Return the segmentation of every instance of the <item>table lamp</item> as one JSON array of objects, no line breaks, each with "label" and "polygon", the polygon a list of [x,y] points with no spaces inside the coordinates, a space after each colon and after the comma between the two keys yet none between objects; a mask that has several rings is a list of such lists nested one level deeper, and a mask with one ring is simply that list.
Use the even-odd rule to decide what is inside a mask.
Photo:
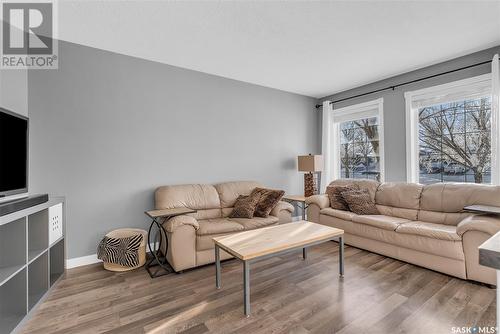
[{"label": "table lamp", "polygon": [[304,175],[304,196],[308,197],[318,193],[319,186],[318,183],[318,176],[317,172],[321,172],[323,169],[323,155],[312,155],[311,154],[304,156],[298,156],[298,172],[306,172]]}]

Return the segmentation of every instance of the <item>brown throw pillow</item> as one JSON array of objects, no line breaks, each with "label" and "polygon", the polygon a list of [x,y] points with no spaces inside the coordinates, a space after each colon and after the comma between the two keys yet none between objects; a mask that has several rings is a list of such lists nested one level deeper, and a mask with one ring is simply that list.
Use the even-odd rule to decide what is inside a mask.
[{"label": "brown throw pillow", "polygon": [[235,202],[233,211],[229,215],[230,218],[253,218],[255,210],[259,200],[260,196],[257,194],[252,193],[252,194],[247,196],[241,195],[237,198],[236,202]]},{"label": "brown throw pillow", "polygon": [[330,202],[330,207],[334,209],[348,211],[350,210],[347,202],[346,202],[341,194],[345,191],[358,190],[359,188],[357,185],[353,184],[351,185],[347,185],[343,186],[333,185],[328,186],[326,190],[326,194],[328,195]]},{"label": "brown throw pillow", "polygon": [[281,190],[276,190],[261,188],[255,188],[252,194],[255,192],[259,194],[259,200],[254,213],[254,217],[268,217],[273,208],[276,206],[283,196],[285,192]]},{"label": "brown throw pillow", "polygon": [[375,204],[371,199],[370,195],[367,189],[362,189],[358,190],[351,190],[345,191],[341,193],[342,196],[347,203],[349,207],[350,211],[351,211],[359,215],[376,215],[380,214]]}]

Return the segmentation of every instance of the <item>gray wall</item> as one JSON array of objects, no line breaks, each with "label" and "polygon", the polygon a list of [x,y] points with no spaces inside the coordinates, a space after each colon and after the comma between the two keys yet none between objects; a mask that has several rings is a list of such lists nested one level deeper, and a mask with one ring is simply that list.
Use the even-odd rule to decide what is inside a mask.
[{"label": "gray wall", "polygon": [[[408,85],[397,88],[393,91],[389,90],[334,104],[335,109],[384,97],[384,134],[385,156],[385,181],[406,181],[406,148],[405,105],[404,92],[429,87],[475,76],[491,72],[491,66],[488,64]],[[336,100],[360,94],[404,82],[444,72],[484,61],[491,60],[495,53],[500,53],[500,46],[438,64],[357,88],[322,98],[317,102],[321,104],[323,100]],[[318,134],[321,139],[321,126]],[[369,61],[369,54],[366,59]]]},{"label": "gray wall", "polygon": [[12,69],[8,70],[0,70],[0,106],[25,116],[29,115],[28,114],[28,70],[18,69]]},{"label": "gray wall", "polygon": [[293,193],[302,193],[302,176],[296,170],[296,155],[319,152],[317,136],[319,115],[314,109],[315,99],[104,51],[60,41],[59,48],[59,70],[29,71],[29,115],[31,119],[31,178],[30,191],[64,195],[67,199],[67,225],[69,258],[94,254],[99,240],[109,230],[126,226],[147,228],[149,224],[142,212],[153,207],[153,190],[160,185],[186,183],[212,183],[231,180],[249,179]]},{"label": "gray wall", "polygon": [[0,106],[7,109],[22,115],[28,116],[28,69],[9,69],[7,70],[0,70]]}]

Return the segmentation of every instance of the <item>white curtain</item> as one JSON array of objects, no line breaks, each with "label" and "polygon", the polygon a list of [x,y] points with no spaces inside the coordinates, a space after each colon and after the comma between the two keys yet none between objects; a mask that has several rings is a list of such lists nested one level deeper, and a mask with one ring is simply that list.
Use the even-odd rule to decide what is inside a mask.
[{"label": "white curtain", "polygon": [[492,64],[492,78],[491,82],[492,88],[491,122],[492,126],[491,149],[492,155],[491,169],[492,177],[492,184],[500,185],[500,159],[499,155],[500,141],[500,131],[499,127],[500,115],[500,70],[499,55],[497,54],[493,57]]},{"label": "white curtain", "polygon": [[332,105],[330,101],[323,101],[322,110],[322,153],[324,161],[324,168],[321,177],[321,184],[320,193],[325,193],[327,185],[332,181],[332,153],[331,128],[333,125],[332,113],[333,109]]}]

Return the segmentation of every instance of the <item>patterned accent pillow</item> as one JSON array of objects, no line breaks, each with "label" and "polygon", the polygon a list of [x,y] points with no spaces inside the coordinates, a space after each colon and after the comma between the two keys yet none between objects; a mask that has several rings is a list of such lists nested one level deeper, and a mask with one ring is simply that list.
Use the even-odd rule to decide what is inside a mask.
[{"label": "patterned accent pillow", "polygon": [[253,194],[254,192],[260,195],[258,203],[254,213],[254,217],[268,217],[273,208],[276,206],[283,196],[284,196],[285,192],[281,190],[276,190],[261,188],[255,188],[252,193]]},{"label": "patterned accent pillow", "polygon": [[341,193],[345,191],[355,190],[359,190],[358,186],[354,184],[348,185],[343,186],[333,185],[328,186],[326,190],[326,194],[328,195],[330,202],[330,207],[334,209],[346,211],[350,211],[348,204],[344,199]]},{"label": "patterned accent pillow", "polygon": [[235,202],[233,211],[230,213],[229,218],[253,218],[255,210],[260,198],[257,193],[252,192],[249,196],[240,195]]},{"label": "patterned accent pillow", "polygon": [[143,238],[143,234],[140,234],[129,237],[121,238],[116,238],[105,236],[98,246],[97,254],[99,259],[105,262],[117,264],[126,267],[134,267],[139,265],[139,256],[138,251]]},{"label": "patterned accent pillow", "polygon": [[349,207],[350,211],[351,211],[359,215],[376,215],[380,214],[375,204],[372,200],[370,194],[367,189],[362,189],[358,190],[350,190],[342,192],[341,194],[344,199],[347,203]]}]

